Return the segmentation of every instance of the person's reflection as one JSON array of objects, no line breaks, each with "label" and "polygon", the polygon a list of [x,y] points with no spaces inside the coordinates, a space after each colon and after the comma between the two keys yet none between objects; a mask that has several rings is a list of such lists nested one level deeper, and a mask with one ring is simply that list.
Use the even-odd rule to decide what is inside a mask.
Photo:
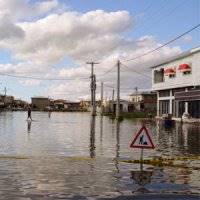
[{"label": "person's reflection", "polygon": [[27,121],[27,130],[29,134],[31,131],[31,121]]},{"label": "person's reflection", "polygon": [[116,121],[116,155],[115,162],[115,166],[118,172],[119,172],[118,161],[120,154],[120,135],[119,137],[120,129],[120,122],[118,121]]},{"label": "person's reflection", "polygon": [[93,158],[95,157],[95,116],[93,116],[91,117],[90,132],[90,157]]}]

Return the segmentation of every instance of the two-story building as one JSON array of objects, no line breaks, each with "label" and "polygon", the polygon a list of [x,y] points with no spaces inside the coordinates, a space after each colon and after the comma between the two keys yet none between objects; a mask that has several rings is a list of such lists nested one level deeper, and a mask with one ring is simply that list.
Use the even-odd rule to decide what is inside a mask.
[{"label": "two-story building", "polygon": [[47,97],[42,97],[38,96],[40,97],[33,97],[32,96],[31,101],[33,108],[33,109],[37,109],[42,110],[46,109],[50,104],[49,98]]},{"label": "two-story building", "polygon": [[200,118],[200,47],[198,47],[185,52],[166,60],[152,67],[152,89],[157,92],[157,116],[161,116],[164,114],[171,114],[175,118],[180,118],[184,117],[185,118],[189,117],[194,118]]}]

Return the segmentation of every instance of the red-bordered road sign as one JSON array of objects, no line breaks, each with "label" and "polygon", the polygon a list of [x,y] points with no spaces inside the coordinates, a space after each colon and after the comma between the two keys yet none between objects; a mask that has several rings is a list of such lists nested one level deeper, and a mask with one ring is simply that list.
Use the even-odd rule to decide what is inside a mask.
[{"label": "red-bordered road sign", "polygon": [[154,149],[155,147],[151,138],[151,137],[148,132],[147,128],[144,126],[142,126],[142,127],[136,135],[133,140],[130,146],[132,148],[139,148]]}]

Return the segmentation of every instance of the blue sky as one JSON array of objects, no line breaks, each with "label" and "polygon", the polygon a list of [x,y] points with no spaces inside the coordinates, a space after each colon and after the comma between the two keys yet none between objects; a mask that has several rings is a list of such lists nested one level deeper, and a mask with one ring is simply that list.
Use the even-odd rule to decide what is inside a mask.
[{"label": "blue sky", "polygon": [[[69,1],[62,0],[63,3],[68,2],[70,9],[82,12],[86,12],[92,10],[101,9],[105,10],[109,12],[121,10],[126,10],[134,17],[136,17],[135,21],[136,20],[132,30],[130,30],[128,35],[131,37],[140,37],[144,35],[153,35],[160,41],[166,41],[183,32],[200,22],[200,0],[116,0],[108,0],[104,1],[100,0],[84,0],[84,2],[81,0],[67,0]],[[193,36],[193,41],[189,44],[183,46],[184,49],[190,48],[196,45],[200,40],[199,31],[195,31],[189,35]],[[134,28],[135,25],[136,30]]]},{"label": "blue sky", "polygon": [[[37,22],[35,17],[37,14],[37,19],[42,19],[54,13],[61,13],[73,11],[82,14],[97,10],[102,10],[106,13],[115,12],[124,10],[128,12],[132,22],[132,25],[124,32],[117,33],[120,37],[124,37],[127,41],[131,40],[135,41],[144,36],[151,36],[157,44],[161,44],[184,32],[194,26],[200,23],[200,0],[116,0],[58,0],[59,7],[56,11],[52,9],[45,13],[40,14],[36,13],[31,16],[32,22]],[[24,99],[29,100],[31,96],[40,95],[47,95],[46,91],[48,91],[48,96],[52,90],[48,88],[51,87],[58,91],[68,94],[65,98],[70,99],[71,90],[67,91],[68,85],[63,86],[63,82],[57,83],[48,81],[44,81],[39,84],[31,85],[23,84],[20,79],[1,76],[0,92],[6,86],[8,89],[8,93]],[[66,53],[63,57],[52,63],[43,62],[42,66],[51,65],[54,73],[59,73],[59,70],[76,68],[77,63],[84,63],[76,60],[76,56]],[[0,63],[3,67],[6,64],[11,64],[15,65],[21,62],[29,62],[31,57],[26,58],[25,60],[21,60],[21,56],[16,58],[18,51],[13,52],[14,47],[10,45],[9,48],[4,48],[0,45]],[[200,41],[200,34],[198,29],[181,39],[170,45],[171,47],[178,46],[183,51],[198,46]],[[15,24],[27,21],[30,21],[30,16],[23,16],[23,18],[12,20]],[[77,98],[80,91],[80,94],[82,90],[79,91],[74,83],[69,83],[70,87],[75,87],[75,91],[77,91]],[[43,2],[34,0],[35,1],[29,1],[29,5],[34,5]],[[116,50],[109,53],[115,55],[116,54]],[[16,0],[16,2],[25,2],[22,0]],[[98,26],[99,30],[103,28],[102,26]],[[85,88],[85,93],[90,91]],[[36,75],[30,73],[27,76]],[[62,9],[64,4],[66,9]],[[48,74],[49,67],[46,72]],[[17,68],[14,72],[17,73]],[[72,72],[68,71],[67,74]],[[80,95],[84,96],[84,93]],[[63,88],[61,89],[56,89],[57,88]]]}]

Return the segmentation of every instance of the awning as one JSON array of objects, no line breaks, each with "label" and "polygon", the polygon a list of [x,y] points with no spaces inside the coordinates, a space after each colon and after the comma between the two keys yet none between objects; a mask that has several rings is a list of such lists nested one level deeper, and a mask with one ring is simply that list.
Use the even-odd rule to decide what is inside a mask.
[{"label": "awning", "polygon": [[176,73],[175,69],[172,68],[168,68],[164,70],[164,74],[167,75],[174,75]]},{"label": "awning", "polygon": [[189,64],[184,63],[184,64],[179,65],[179,66],[178,70],[182,72],[192,71],[191,70],[191,68]]},{"label": "awning", "polygon": [[175,95],[175,100],[180,101],[193,101],[200,100],[200,90],[193,90],[195,91],[181,92],[175,92],[174,97]]}]

